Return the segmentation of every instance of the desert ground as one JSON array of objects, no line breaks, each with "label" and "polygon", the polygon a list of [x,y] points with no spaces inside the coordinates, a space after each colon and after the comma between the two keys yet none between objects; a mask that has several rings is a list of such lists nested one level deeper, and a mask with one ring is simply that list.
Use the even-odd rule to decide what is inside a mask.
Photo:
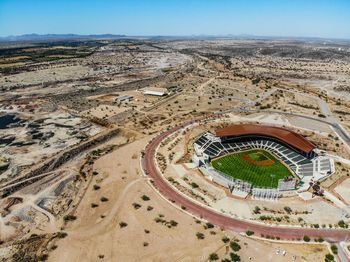
[{"label": "desert ground", "polygon": [[[182,123],[208,117],[197,125],[183,132],[179,131],[164,139],[157,151],[156,160],[164,178],[178,191],[190,199],[231,217],[275,227],[284,226],[346,230],[350,221],[349,177],[350,173],[350,88],[350,42],[336,41],[225,39],[149,39],[80,40],[63,42],[0,44],[0,261],[237,261],[238,257],[243,261],[323,261],[327,253],[341,262],[332,245],[349,247],[349,242],[334,243],[328,239],[280,239],[228,230],[194,215],[165,198],[142,168],[141,162],[147,145],[162,132]],[[314,197],[312,188],[302,194],[292,193],[274,202],[234,196],[225,188],[207,179],[190,161],[193,150],[193,140],[203,133],[234,123],[257,123],[285,127],[304,136],[335,161],[336,172],[319,183],[326,195]],[[166,90],[161,96],[146,95],[145,90]],[[123,96],[131,96],[130,100],[118,101]],[[262,215],[272,219],[263,221]]]}]

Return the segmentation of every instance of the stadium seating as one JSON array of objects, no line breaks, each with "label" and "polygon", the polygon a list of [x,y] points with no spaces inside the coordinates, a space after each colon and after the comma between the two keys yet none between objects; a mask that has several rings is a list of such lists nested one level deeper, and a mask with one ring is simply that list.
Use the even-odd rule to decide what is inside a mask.
[{"label": "stadium seating", "polygon": [[240,141],[234,142],[221,142],[219,138],[208,132],[200,136],[194,143],[202,152],[204,154],[211,158],[215,158],[224,154],[257,148],[266,150],[273,154],[280,159],[290,167],[298,177],[313,176],[314,171],[326,173],[330,171],[331,167],[330,159],[326,158],[321,158],[309,159],[290,148],[275,141],[258,137],[256,138],[245,138],[244,142]]}]

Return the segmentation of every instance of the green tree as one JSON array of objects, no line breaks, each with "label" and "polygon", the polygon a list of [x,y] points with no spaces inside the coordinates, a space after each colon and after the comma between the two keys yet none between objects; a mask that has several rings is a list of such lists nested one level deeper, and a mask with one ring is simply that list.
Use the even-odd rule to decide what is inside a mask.
[{"label": "green tree", "polygon": [[331,247],[331,251],[332,249],[333,254],[336,254],[334,255],[338,254],[338,249],[336,245],[332,244]]},{"label": "green tree", "polygon": [[241,260],[240,256],[237,254],[233,252],[231,252],[230,255],[231,261],[236,262],[240,262]]},{"label": "green tree", "polygon": [[309,242],[311,240],[309,236],[304,236],[303,239],[305,242]]},{"label": "green tree", "polygon": [[241,247],[237,242],[231,241],[230,243],[230,247],[232,250],[237,252],[238,251],[242,248]]},{"label": "green tree", "polygon": [[209,256],[209,261],[215,261],[219,259],[219,256],[215,253],[211,253]]},{"label": "green tree", "polygon": [[250,236],[254,234],[254,231],[247,230],[246,233],[247,236]]}]

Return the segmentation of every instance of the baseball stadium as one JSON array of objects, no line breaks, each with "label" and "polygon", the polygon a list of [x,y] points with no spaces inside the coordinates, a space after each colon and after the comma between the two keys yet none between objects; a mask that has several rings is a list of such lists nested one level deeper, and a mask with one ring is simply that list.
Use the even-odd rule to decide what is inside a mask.
[{"label": "baseball stadium", "polygon": [[334,165],[333,160],[322,154],[313,143],[301,135],[291,130],[285,128],[265,125],[249,124],[238,124],[215,130],[215,134],[207,132],[196,138],[193,145],[195,152],[193,156],[193,162],[197,165],[204,175],[208,176],[214,182],[230,189],[232,191],[250,193],[257,198],[265,198],[278,199],[283,191],[287,191],[299,189],[307,188],[311,182],[320,180],[330,175],[334,172]]}]

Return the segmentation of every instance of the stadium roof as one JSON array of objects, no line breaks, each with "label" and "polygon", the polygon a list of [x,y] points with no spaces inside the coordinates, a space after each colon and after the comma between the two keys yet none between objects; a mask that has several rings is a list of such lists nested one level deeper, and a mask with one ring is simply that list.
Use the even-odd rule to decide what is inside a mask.
[{"label": "stadium roof", "polygon": [[168,94],[168,92],[166,88],[150,87],[148,88],[144,88],[143,93],[146,95],[163,96]]},{"label": "stadium roof", "polygon": [[275,138],[280,140],[304,152],[304,153],[308,153],[313,150],[316,146],[304,137],[290,130],[283,128],[263,125],[249,124],[242,124],[238,125],[234,125],[216,130],[216,135],[219,137],[242,136],[245,135],[260,135]]}]

